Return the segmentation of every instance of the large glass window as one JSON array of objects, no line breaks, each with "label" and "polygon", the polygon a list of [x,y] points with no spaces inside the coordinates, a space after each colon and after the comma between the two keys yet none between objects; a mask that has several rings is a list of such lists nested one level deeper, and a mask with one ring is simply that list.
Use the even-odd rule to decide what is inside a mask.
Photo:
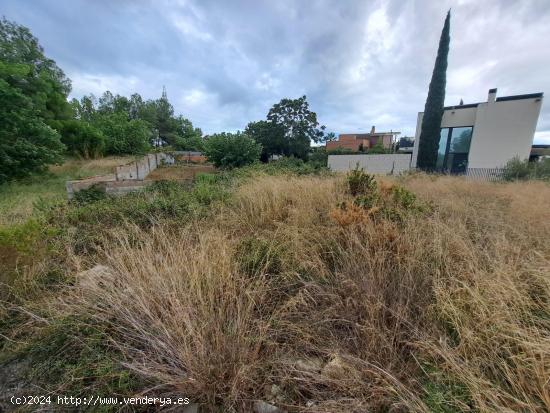
[{"label": "large glass window", "polygon": [[472,127],[458,127],[454,128],[442,128],[441,130],[436,168],[441,171],[453,173],[462,173],[466,170],[472,134]]},{"label": "large glass window", "polygon": [[468,153],[470,145],[472,134],[472,127],[465,127],[461,128],[453,128],[451,135],[451,143],[449,153]]}]

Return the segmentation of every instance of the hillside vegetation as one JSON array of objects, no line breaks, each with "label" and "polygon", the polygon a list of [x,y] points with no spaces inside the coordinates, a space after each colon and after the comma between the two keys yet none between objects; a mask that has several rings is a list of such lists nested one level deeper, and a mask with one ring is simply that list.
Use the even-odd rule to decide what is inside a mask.
[{"label": "hillside vegetation", "polygon": [[320,173],[303,175],[254,167],[216,175],[203,175],[191,191],[163,182],[143,193],[55,209],[43,217],[50,231],[31,240],[49,238],[55,247],[21,268],[5,299],[4,348],[6,364],[29,359],[32,379],[56,392],[76,394],[90,389],[103,394],[179,394],[201,404],[204,411],[251,411],[254,400],[264,400],[287,411],[320,412],[385,411],[449,412],[484,411],[547,411],[550,407],[550,239],[550,187],[544,182],[502,183],[474,183],[461,178],[414,175],[401,178],[375,179],[357,170],[344,177]]}]

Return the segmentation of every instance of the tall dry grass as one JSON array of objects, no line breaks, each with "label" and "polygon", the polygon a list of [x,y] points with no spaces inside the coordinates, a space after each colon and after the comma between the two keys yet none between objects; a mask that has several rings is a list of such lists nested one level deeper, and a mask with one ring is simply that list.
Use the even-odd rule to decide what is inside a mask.
[{"label": "tall dry grass", "polygon": [[456,411],[547,411],[550,407],[550,328],[549,217],[550,188],[543,183],[499,184],[470,183],[457,178],[431,178],[422,176],[405,179],[401,184],[415,192],[425,209],[403,214],[404,219],[367,218],[344,225],[331,214],[339,203],[352,201],[342,177],[322,178],[257,177],[238,188],[232,203],[207,220],[195,221],[181,231],[159,227],[151,232],[130,231],[104,250],[101,270],[81,274],[64,301],[66,311],[84,314],[112,327],[112,341],[124,353],[126,366],[160,384],[156,391],[181,394],[202,403],[206,409],[250,411],[253,400],[264,399],[291,411],[330,412],[371,411],[430,411],[428,383],[434,379],[426,365],[436,366],[439,376],[464,388],[467,395],[448,393],[441,406]]}]

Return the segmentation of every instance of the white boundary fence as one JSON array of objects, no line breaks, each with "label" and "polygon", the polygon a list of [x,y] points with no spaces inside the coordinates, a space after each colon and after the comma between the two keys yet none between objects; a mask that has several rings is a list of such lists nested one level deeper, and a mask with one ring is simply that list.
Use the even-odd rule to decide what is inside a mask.
[{"label": "white boundary fence", "polygon": [[467,168],[465,175],[468,180],[491,181],[500,181],[504,179],[504,168]]},{"label": "white boundary fence", "polygon": [[332,171],[345,172],[354,169],[358,166],[367,172],[373,174],[398,174],[407,171],[411,168],[411,154],[361,154],[355,155],[328,155],[328,166]]}]

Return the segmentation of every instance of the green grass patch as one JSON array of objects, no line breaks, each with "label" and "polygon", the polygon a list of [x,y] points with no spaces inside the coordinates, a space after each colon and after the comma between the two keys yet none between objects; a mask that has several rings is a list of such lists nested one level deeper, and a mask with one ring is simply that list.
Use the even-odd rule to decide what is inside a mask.
[{"label": "green grass patch", "polygon": [[466,386],[447,374],[441,371],[437,367],[430,365],[425,365],[424,367],[427,377],[423,384],[423,400],[430,412],[437,413],[457,413],[467,411],[473,411],[470,394]]}]

